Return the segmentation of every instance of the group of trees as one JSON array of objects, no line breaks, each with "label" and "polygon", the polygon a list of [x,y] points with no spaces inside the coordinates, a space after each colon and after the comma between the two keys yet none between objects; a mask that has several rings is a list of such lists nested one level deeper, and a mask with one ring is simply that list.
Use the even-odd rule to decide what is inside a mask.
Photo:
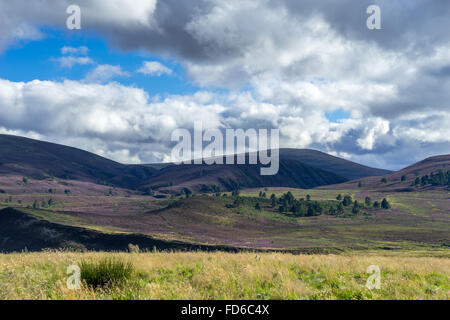
[{"label": "group of trees", "polygon": [[298,200],[294,198],[293,194],[289,191],[281,196],[278,200],[274,193],[271,197],[271,202],[272,208],[279,204],[278,211],[281,213],[291,213],[298,217],[317,216],[321,215],[324,210],[322,206],[319,202],[315,201],[311,201],[311,197],[308,195],[305,200],[304,198]]},{"label": "group of trees", "polygon": [[357,214],[361,212],[361,209],[375,208],[376,209],[380,208],[387,209],[391,208],[390,204],[385,197],[381,202],[377,201],[372,202],[371,198],[367,196],[365,199],[364,204],[352,199],[351,195],[345,195],[344,197],[340,194],[335,198],[340,201],[337,207],[331,206],[328,213],[331,215],[336,215],[345,214],[345,207],[352,207],[352,213]]},{"label": "group of trees", "polygon": [[418,187],[419,186],[431,185],[436,186],[450,186],[450,170],[446,172],[445,172],[441,169],[436,173],[432,173],[429,175],[425,175],[421,177],[417,177],[414,182],[414,186]]},{"label": "group of trees", "polygon": [[33,202],[32,207],[33,209],[46,208],[52,207],[56,203],[54,199],[52,198],[51,197],[48,201],[44,200],[43,199],[40,203],[36,200]]}]

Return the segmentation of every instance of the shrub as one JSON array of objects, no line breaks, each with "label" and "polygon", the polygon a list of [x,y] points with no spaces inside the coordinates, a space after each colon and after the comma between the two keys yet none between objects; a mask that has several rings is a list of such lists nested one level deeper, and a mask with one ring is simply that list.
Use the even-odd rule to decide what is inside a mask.
[{"label": "shrub", "polygon": [[129,262],[125,262],[121,260],[113,258],[106,258],[97,262],[91,261],[82,261],[80,265],[81,279],[88,285],[95,288],[99,287],[103,287],[116,285],[130,278],[134,270],[133,265]]}]

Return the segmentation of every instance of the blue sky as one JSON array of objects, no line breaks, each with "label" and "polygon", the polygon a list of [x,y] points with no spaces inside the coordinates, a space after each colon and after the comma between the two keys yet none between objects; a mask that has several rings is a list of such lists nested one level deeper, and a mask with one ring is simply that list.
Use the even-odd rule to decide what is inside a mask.
[{"label": "blue sky", "polygon": [[[187,78],[183,69],[176,61],[165,59],[140,51],[123,51],[109,46],[105,40],[89,32],[69,31],[64,31],[49,29],[42,29],[46,36],[43,40],[19,43],[0,54],[0,77],[12,81],[31,81],[36,79],[54,81],[61,81],[65,79],[81,81],[96,65],[118,65],[125,71],[130,73],[130,77],[118,77],[113,80],[128,86],[135,86],[146,90],[151,96],[158,95],[163,96],[173,94],[192,94],[200,89]],[[93,60],[96,64],[82,65],[77,65],[70,68],[61,66],[55,59],[65,56],[61,52],[62,47],[86,47],[90,50],[86,56]],[[170,75],[164,74],[158,77],[141,74],[136,72],[142,65],[144,61],[157,61],[171,69],[174,73]],[[83,55],[71,55],[75,56],[85,56]]]}]

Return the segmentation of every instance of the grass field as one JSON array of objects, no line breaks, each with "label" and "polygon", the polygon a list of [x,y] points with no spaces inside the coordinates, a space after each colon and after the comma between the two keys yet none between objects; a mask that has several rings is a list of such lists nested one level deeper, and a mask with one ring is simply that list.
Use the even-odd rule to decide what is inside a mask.
[{"label": "grass field", "polygon": [[[0,256],[0,299],[449,299],[450,287],[450,250],[445,250],[420,252],[392,252],[384,254],[377,252],[370,252],[341,255],[296,255],[276,253],[259,254],[251,253],[206,253],[202,252],[170,253],[159,252],[145,253],[90,253],[52,252],[5,254]],[[113,257],[124,262],[131,262],[133,269],[131,277],[119,283],[105,288],[93,288],[83,283],[81,290],[69,290],[66,284],[68,266],[88,261],[99,261],[106,257]],[[377,265],[381,270],[381,278],[380,289],[370,290],[366,288],[366,280],[371,275],[365,272],[370,265]]]}]

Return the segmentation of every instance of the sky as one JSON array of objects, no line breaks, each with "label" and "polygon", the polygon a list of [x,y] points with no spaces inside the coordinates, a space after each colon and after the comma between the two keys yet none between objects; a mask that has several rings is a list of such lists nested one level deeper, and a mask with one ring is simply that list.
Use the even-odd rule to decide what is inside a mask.
[{"label": "sky", "polygon": [[[315,149],[371,166],[396,170],[431,156],[450,153],[450,1],[442,0],[302,0],[227,0],[66,0],[14,1],[0,0],[0,133],[17,135],[74,146],[123,163],[144,163],[169,161],[172,147],[171,133],[178,128],[192,129],[196,120],[201,120],[205,129],[273,128],[280,129],[280,147]],[[74,4],[81,8],[81,30],[67,30],[67,7]],[[369,30],[366,25],[368,6],[379,5],[381,12],[381,30]]]}]

